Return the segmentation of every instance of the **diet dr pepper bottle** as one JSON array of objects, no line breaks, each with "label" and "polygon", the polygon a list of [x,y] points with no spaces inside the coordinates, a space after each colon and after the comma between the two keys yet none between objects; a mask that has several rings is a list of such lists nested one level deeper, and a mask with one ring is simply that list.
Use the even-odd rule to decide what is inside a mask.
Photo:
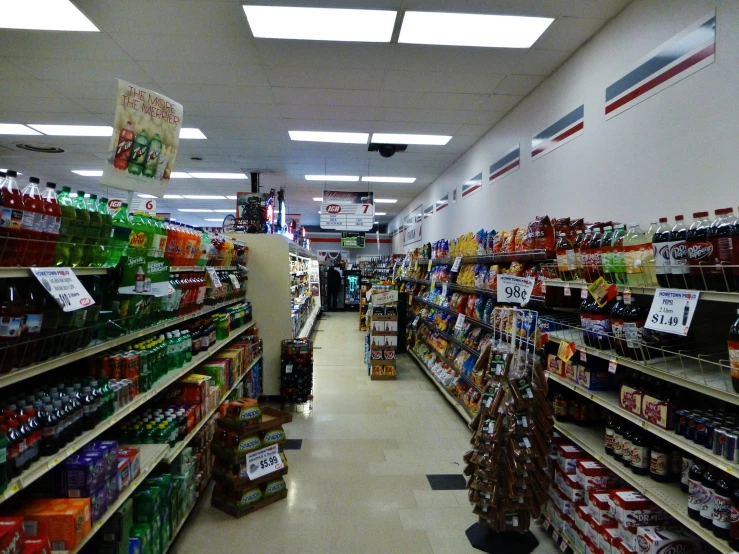
[{"label": "diet dr pepper bottle", "polygon": [[135,137],[133,129],[132,122],[128,120],[126,127],[122,129],[120,133],[113,164],[115,168],[122,170],[126,170],[128,167]]}]

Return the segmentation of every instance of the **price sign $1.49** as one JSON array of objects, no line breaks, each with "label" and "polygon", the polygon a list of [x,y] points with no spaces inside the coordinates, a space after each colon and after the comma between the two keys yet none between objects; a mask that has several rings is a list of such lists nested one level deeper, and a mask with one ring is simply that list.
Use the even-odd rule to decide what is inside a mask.
[{"label": "price sign $1.49", "polygon": [[527,277],[521,277],[506,275],[499,275],[497,286],[497,301],[502,303],[527,304],[534,286],[534,279]]},{"label": "price sign $1.49", "polygon": [[648,329],[685,336],[688,334],[699,296],[699,291],[689,291],[662,289],[657,289],[655,293],[645,325]]}]

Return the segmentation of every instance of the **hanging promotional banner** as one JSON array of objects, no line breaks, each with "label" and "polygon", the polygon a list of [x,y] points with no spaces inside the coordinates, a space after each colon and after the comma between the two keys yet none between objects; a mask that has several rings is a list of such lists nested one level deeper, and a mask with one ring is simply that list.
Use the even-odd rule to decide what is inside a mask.
[{"label": "hanging promotional banner", "polygon": [[100,182],[101,185],[159,196],[163,196],[170,177],[178,148],[179,138],[183,117],[183,106],[176,102],[154,91],[142,88],[122,80],[118,80],[118,90],[113,130],[107,159]]},{"label": "hanging promotional banner", "polygon": [[365,248],[366,242],[365,233],[359,232],[342,232],[341,245],[342,248]]},{"label": "hanging promotional banner", "polygon": [[404,230],[403,245],[405,246],[422,240],[422,233],[423,209],[423,205],[418,205],[404,220]]},{"label": "hanging promotional banner", "polygon": [[369,231],[373,227],[375,210],[374,205],[373,193],[369,192],[324,191],[320,217],[320,228],[325,229],[364,231]]},{"label": "hanging promotional banner", "polygon": [[[173,289],[169,283],[169,260],[163,258],[146,255],[130,254],[133,250],[129,249],[129,255],[121,259],[122,275],[118,293],[128,295],[167,296]],[[142,248],[137,250],[145,252]]]}]

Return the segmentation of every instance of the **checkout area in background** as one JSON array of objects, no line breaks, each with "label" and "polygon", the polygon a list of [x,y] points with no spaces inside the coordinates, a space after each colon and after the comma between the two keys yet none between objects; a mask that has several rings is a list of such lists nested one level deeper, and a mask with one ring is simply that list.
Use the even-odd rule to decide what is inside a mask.
[{"label": "checkout area in background", "polygon": [[321,289],[321,305],[323,311],[335,311],[358,310],[360,303],[360,290],[361,272],[357,269],[353,269],[352,265],[342,260],[334,260],[332,261],[320,261],[319,269]]}]

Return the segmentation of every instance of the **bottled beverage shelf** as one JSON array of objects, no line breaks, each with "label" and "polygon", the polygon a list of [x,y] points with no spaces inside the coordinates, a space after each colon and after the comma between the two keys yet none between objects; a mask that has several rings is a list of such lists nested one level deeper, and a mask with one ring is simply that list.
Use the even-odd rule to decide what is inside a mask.
[{"label": "bottled beverage shelf", "polygon": [[42,457],[19,476],[9,481],[6,491],[0,496],[1,503],[28,486],[107,430],[164,390],[177,380],[196,368],[199,364],[206,360],[219,350],[234,340],[244,331],[255,325],[257,321],[253,320],[244,326],[232,331],[228,338],[221,341],[216,342],[214,347],[193,357],[192,360],[179,369],[170,372],[154,384],[151,389],[137,396],[128,404],[90,430],[84,433],[55,454]]},{"label": "bottled beverage shelf", "polygon": [[[20,278],[31,277],[32,275],[29,267],[0,267],[0,279],[13,278]],[[113,269],[108,267],[77,267],[71,269],[77,276],[98,275],[106,275],[109,269]]]},{"label": "bottled beverage shelf", "polygon": [[663,483],[655,481],[648,476],[636,475],[606,453],[604,446],[604,427],[580,427],[571,423],[555,422],[555,429],[570,439],[594,458],[610,469],[641,494],[650,499],[683,525],[721,553],[730,554],[734,552],[727,541],[716,538],[710,530],[704,528],[696,521],[689,517],[687,509],[688,495],[681,490],[678,482],[671,482]]},{"label": "bottled beverage shelf", "polygon": [[150,444],[145,444],[141,445],[131,445],[140,449],[140,473],[138,477],[132,481],[126,489],[122,491],[116,501],[112,503],[101,519],[94,523],[90,532],[80,542],[74,549],[67,551],[51,551],[58,554],[75,554],[81,551],[84,547],[113,515],[128,498],[133,494],[135,490],[149,475],[163,458],[167,451],[168,445]]},{"label": "bottled beverage shelf", "polygon": [[183,440],[178,442],[168,450],[163,460],[167,463],[172,463],[186,446],[202,428],[213,415],[217,411],[218,407],[222,404],[243,379],[247,375],[251,372],[251,370],[257,362],[263,358],[260,354],[256,359],[252,361],[245,371],[225,394],[219,400],[215,407],[201,417],[200,421],[193,429]]},{"label": "bottled beverage shelf", "polygon": [[610,412],[619,416],[689,453],[718,468],[733,475],[739,475],[739,466],[720,456],[715,455],[710,449],[702,447],[672,431],[668,431],[643,419],[635,414],[621,407],[619,401],[618,391],[591,391],[561,376],[546,372],[549,379],[561,384],[567,388],[592,401],[602,406]]},{"label": "bottled beverage shelf", "polygon": [[446,389],[431,373],[420,358],[415,353],[412,349],[408,349],[408,353],[440,391],[442,395],[468,424],[472,422],[473,418],[471,414],[467,410],[459,401],[459,400],[450,393]]},{"label": "bottled beverage shelf", "polygon": [[238,270],[240,266],[176,266],[170,267],[170,272],[178,273],[187,272],[205,272],[208,267],[209,267],[217,271],[231,271]]},{"label": "bottled beverage shelf", "polygon": [[[709,291],[700,291],[699,301],[701,300],[739,304],[739,293],[732,292]],[[649,287],[639,286],[617,285],[619,292],[630,290],[633,294],[654,296],[657,289],[662,288],[669,290],[687,290],[685,289],[673,289],[669,287]],[[582,289],[587,287],[589,284],[582,280],[565,281],[556,279],[548,279],[543,282],[548,287],[564,287],[568,286],[573,289]]]},{"label": "bottled beverage shelf", "polygon": [[10,385],[55,369],[104,351],[127,343],[135,339],[167,328],[189,320],[194,319],[228,306],[245,301],[240,298],[204,308],[194,313],[167,320],[152,326],[89,347],[20,369],[0,375],[0,388],[6,387]]},{"label": "bottled beverage shelf", "polygon": [[676,353],[664,351],[664,356],[654,357],[648,361],[639,361],[621,356],[613,349],[600,349],[584,345],[575,335],[578,331],[581,337],[582,331],[574,327],[570,329],[563,329],[548,332],[549,340],[562,340],[568,342],[574,342],[577,350],[596,357],[630,368],[709,396],[714,397],[734,405],[739,405],[739,395],[733,390],[727,368],[727,375],[723,375],[723,365],[711,361],[699,353]]}]

